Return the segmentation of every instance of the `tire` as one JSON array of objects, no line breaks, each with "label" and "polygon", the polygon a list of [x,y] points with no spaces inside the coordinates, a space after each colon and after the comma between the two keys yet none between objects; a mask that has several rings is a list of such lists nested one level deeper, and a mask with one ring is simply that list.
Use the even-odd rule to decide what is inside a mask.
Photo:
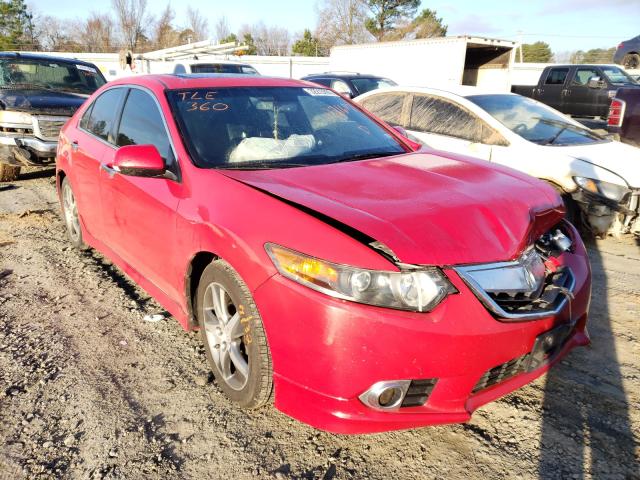
[{"label": "tire", "polygon": [[21,170],[21,166],[18,166],[0,163],[0,182],[8,182],[15,181],[18,177]]},{"label": "tire", "polygon": [[[248,288],[239,275],[228,263],[222,260],[215,260],[206,267],[200,279],[197,291],[197,308],[196,313],[208,361],[220,388],[231,401],[242,408],[253,409],[271,402],[273,387],[273,371],[270,351],[261,318]],[[221,301],[214,300],[214,295]]]},{"label": "tire", "polygon": [[630,69],[636,69],[640,67],[640,54],[634,53],[624,55],[622,63],[625,68]]},{"label": "tire", "polygon": [[74,247],[80,250],[84,250],[87,248],[83,240],[78,213],[76,199],[69,181],[66,177],[62,180],[61,187],[61,202],[62,214],[66,229],[68,238]]}]

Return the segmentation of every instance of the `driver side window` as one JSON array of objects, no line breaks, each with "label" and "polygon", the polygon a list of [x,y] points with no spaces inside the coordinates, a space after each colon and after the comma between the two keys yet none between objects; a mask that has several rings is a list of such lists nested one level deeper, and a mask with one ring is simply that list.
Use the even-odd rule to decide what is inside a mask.
[{"label": "driver side window", "polygon": [[129,92],[123,110],[117,135],[117,146],[136,145],[155,145],[166,165],[170,166],[175,160],[168,134],[165,127],[162,115],[155,101],[150,94],[138,89],[132,88]]}]

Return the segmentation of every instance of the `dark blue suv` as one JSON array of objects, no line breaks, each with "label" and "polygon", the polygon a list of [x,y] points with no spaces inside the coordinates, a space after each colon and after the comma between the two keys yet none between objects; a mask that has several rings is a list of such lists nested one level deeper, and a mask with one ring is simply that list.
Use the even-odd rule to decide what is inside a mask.
[{"label": "dark blue suv", "polygon": [[623,66],[628,69],[636,69],[640,68],[640,35],[639,35],[629,40],[623,41],[618,47],[614,56],[614,62]]},{"label": "dark blue suv", "polygon": [[342,95],[351,98],[361,95],[369,91],[381,88],[396,86],[395,82],[386,78],[373,75],[369,75],[347,72],[326,72],[322,73],[309,75],[302,78],[304,80],[320,84],[331,88]]}]

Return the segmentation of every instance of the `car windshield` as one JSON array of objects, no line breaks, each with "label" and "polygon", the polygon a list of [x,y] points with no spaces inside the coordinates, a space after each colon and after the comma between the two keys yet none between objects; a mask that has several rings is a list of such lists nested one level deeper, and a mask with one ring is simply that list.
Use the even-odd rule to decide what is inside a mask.
[{"label": "car windshield", "polygon": [[574,124],[561,114],[531,99],[517,95],[500,94],[492,95],[473,95],[465,98],[479,106],[512,131],[526,140],[541,145],[580,145],[608,141],[589,129]]},{"label": "car windshield", "polygon": [[360,95],[361,95],[370,91],[382,88],[397,86],[397,84],[390,79],[380,78],[352,78],[351,81]]},{"label": "car windshield", "polygon": [[234,87],[168,91],[168,96],[180,129],[194,163],[203,168],[263,169],[307,166],[401,154],[406,151],[393,136],[368,116],[328,89],[295,87]]},{"label": "car windshield", "polygon": [[24,58],[0,58],[0,87],[21,87],[69,91],[82,94],[90,94],[106,83],[104,77],[93,67],[81,64],[43,59],[30,59]]},{"label": "car windshield", "polygon": [[619,67],[608,66],[604,67],[601,67],[604,74],[609,80],[612,84],[617,85],[634,85],[638,83],[635,80]]},{"label": "car windshield", "polygon": [[238,74],[260,75],[259,74],[256,69],[248,65],[230,64],[195,64],[191,66],[191,73],[215,73]]}]

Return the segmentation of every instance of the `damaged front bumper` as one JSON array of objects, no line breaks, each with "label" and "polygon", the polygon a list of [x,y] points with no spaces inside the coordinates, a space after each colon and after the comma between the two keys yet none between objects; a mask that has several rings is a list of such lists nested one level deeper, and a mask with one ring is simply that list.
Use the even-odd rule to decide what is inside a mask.
[{"label": "damaged front bumper", "polygon": [[57,141],[42,140],[32,136],[16,135],[0,135],[0,162],[17,166],[46,166],[54,164],[57,147]]},{"label": "damaged front bumper", "polygon": [[629,233],[633,234],[640,235],[640,189],[633,190],[620,202],[615,201],[594,193],[580,189],[578,189],[571,195],[573,199],[579,206],[589,226],[595,235],[602,236],[609,234],[616,236]]}]

